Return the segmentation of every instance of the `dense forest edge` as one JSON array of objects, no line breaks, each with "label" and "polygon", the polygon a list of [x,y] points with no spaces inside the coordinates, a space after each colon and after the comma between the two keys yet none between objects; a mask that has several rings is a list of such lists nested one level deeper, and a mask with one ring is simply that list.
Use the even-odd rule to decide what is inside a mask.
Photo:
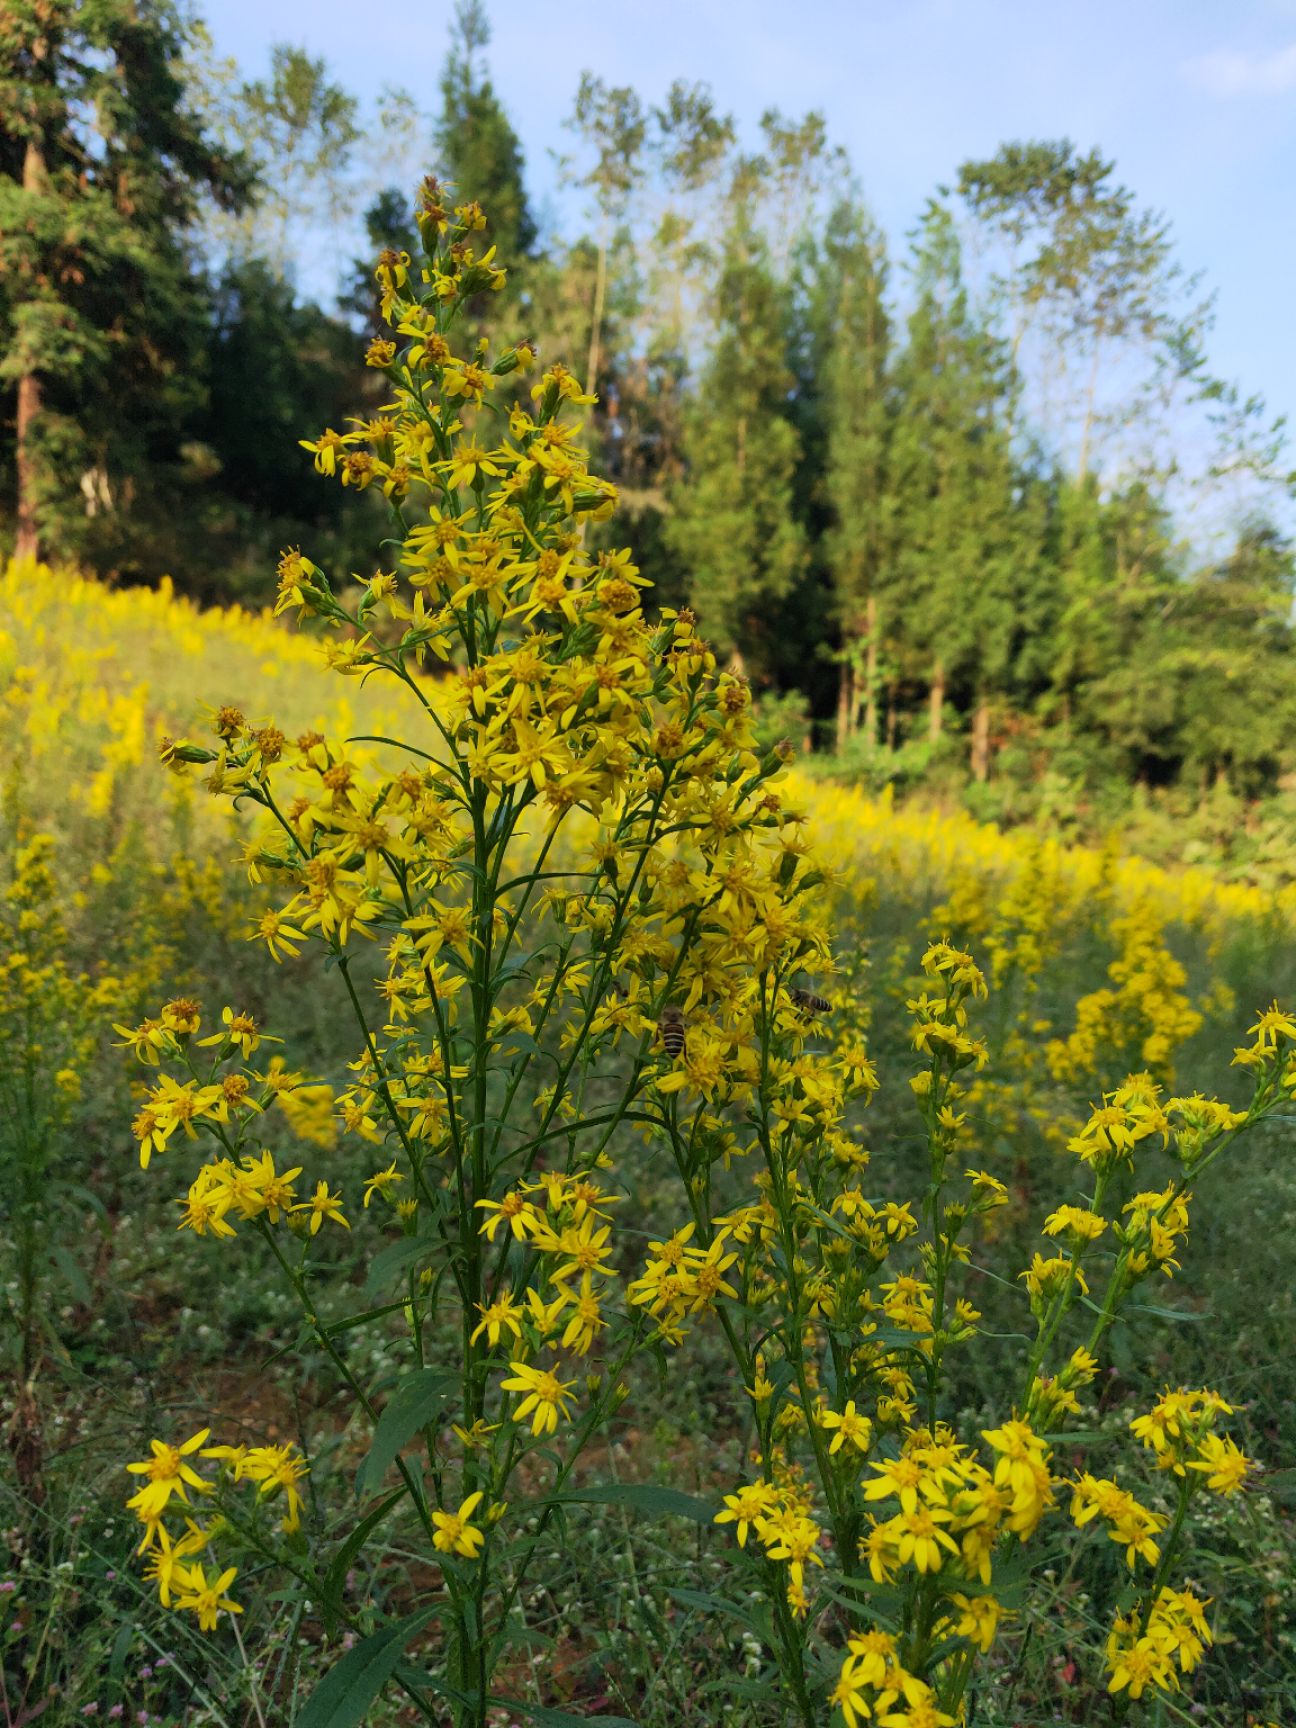
[{"label": "dense forest edge", "polygon": [[[202,23],[168,3],[6,8],[0,27],[0,550],[72,564],[120,585],[159,582],[206,602],[264,603],[281,548],[299,545],[334,572],[364,578],[383,504],[324,484],[299,442],[303,428],[342,429],[357,397],[381,411],[384,379],[357,359],[377,327],[374,257],[409,249],[413,185],[430,171],[485,207],[543,357],[565,359],[595,394],[595,456],[621,489],[623,523],[660,606],[691,605],[710,639],[752,682],[767,733],[808,747],[816,771],[1090,839],[1112,831],[1155,857],[1213,861],[1246,880],[1286,880],[1296,810],[1290,449],[1261,400],[1211,371],[1211,297],[1177,254],[1169,220],[1143,205],[1102,152],[1063,141],[1008,142],[992,158],[955,165],[909,236],[885,235],[821,116],[767,113],[748,139],[706,86],[676,82],[659,105],[585,73],[573,95],[557,194],[537,204],[523,146],[491,81],[489,23],[481,0],[459,0],[431,114],[421,98],[391,89],[371,109],[303,48],[281,45],[258,77],[219,57]],[[473,318],[492,337],[498,314],[485,294]]]}]

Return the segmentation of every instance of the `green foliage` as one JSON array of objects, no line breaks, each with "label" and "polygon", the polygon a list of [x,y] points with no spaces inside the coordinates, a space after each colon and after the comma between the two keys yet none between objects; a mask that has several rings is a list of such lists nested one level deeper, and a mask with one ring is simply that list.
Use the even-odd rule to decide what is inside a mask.
[{"label": "green foliage", "polygon": [[861,203],[852,200],[835,208],[824,238],[821,272],[830,306],[824,385],[825,454],[822,485],[831,515],[824,546],[834,575],[835,610],[845,649],[856,650],[861,637],[866,638],[867,667],[845,666],[850,682],[844,735],[854,731],[859,698],[859,671],[867,671],[864,697],[870,709],[869,735],[875,736],[877,634],[882,627],[877,599],[892,549],[893,524],[888,485],[894,408],[890,385],[892,322],[886,299],[888,268],[884,238]]},{"label": "green foliage", "polygon": [[[1210,375],[1204,353],[1210,310],[1178,258],[1167,219],[1143,205],[1104,153],[1062,140],[1017,141],[960,166],[952,188],[927,211],[904,282],[821,116],[762,115],[757,151],[747,151],[707,86],[676,80],[659,104],[587,73],[576,82],[564,174],[584,203],[563,234],[539,234],[520,141],[492,80],[484,0],[458,0],[429,140],[411,97],[385,90],[378,123],[318,56],[280,43],[260,77],[246,77],[167,1],[44,8],[23,0],[0,23],[0,406],[15,435],[0,439],[0,480],[17,540],[138,582],[170,573],[191,593],[263,597],[278,550],[306,540],[350,563],[363,540],[300,460],[293,429],[381,403],[378,375],[359,376],[348,329],[378,326],[372,255],[410,251],[415,236],[402,182],[414,158],[491,211],[485,242],[518,259],[528,330],[546,354],[565,354],[598,396],[591,441],[620,494],[636,557],[664,606],[693,605],[707,634],[748,668],[761,690],[805,696],[816,746],[835,741],[870,783],[909,783],[923,737],[952,739],[932,760],[929,785],[1002,782],[975,799],[1012,820],[1069,787],[1094,823],[1129,810],[1129,786],[1270,800],[1295,767],[1284,440],[1257,399]],[[367,256],[341,282],[337,315],[320,309],[290,276],[290,253],[363,212]],[[1214,491],[1223,475],[1239,487],[1230,549]],[[489,334],[496,301],[483,292],[465,312],[473,335]],[[1211,543],[1191,545],[1180,507],[1200,500]],[[902,764],[874,763],[872,747],[909,751]]]},{"label": "green foliage", "polygon": [[489,214],[484,245],[498,247],[500,255],[519,262],[533,251],[538,235],[524,185],[524,162],[521,144],[491,83],[483,58],[491,36],[483,0],[457,0],[450,52],[440,79],[442,106],[436,133],[439,168],[454,190],[456,202],[477,201]]},{"label": "green foliage", "polygon": [[169,0],[106,0],[90,8],[65,1],[17,0],[0,14],[0,383],[16,421],[17,524],[20,549],[74,551],[93,544],[96,515],[125,507],[139,471],[194,403],[195,353],[202,340],[201,306],[182,240],[201,194],[235,208],[250,190],[247,164],[217,151],[187,105],[176,62],[184,44],[183,16]]},{"label": "green foliage", "polygon": [[688,571],[690,603],[699,610],[718,646],[761,675],[773,652],[763,613],[790,590],[805,558],[804,538],[792,515],[792,490],[799,449],[796,431],[784,411],[792,382],[783,351],[781,305],[764,244],[747,205],[739,204],[725,244],[725,263],[717,288],[717,340],[687,417],[684,444],[685,473],[674,492],[667,538]]},{"label": "green foliage", "polygon": [[938,700],[950,678],[964,678],[977,702],[1011,690],[1029,631],[1038,557],[1008,425],[1018,383],[1003,347],[974,314],[962,278],[960,250],[948,210],[935,203],[929,207],[914,258],[918,302],[910,319],[907,346],[896,368],[899,402],[891,445],[891,531],[897,548],[888,574],[886,608],[893,634],[911,674],[929,660],[934,694],[932,732],[939,736],[941,717]]}]

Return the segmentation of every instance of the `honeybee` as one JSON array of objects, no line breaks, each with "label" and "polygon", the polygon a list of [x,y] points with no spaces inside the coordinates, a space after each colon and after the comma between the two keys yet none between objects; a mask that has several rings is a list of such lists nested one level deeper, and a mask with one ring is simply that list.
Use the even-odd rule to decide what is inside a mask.
[{"label": "honeybee", "polygon": [[668,1056],[673,1060],[679,1056],[684,1049],[686,1024],[684,1014],[678,1006],[668,1003],[661,1009],[658,1019],[658,1030],[662,1045]]},{"label": "honeybee", "polygon": [[807,1014],[823,1014],[830,1010],[831,1005],[828,999],[802,988],[789,988],[789,997],[793,1006]]}]

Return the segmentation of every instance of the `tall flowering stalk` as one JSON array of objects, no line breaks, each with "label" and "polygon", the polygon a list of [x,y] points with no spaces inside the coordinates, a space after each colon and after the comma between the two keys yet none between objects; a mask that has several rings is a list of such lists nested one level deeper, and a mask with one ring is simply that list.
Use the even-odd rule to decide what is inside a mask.
[{"label": "tall flowering stalk", "polygon": [[[463,306],[504,279],[492,256],[473,252],[483,218],[473,205],[451,213],[428,182],[417,213],[428,263],[386,254],[377,272],[394,338],[373,343],[368,360],[391,379],[391,399],[373,420],[309,444],[320,470],[391,497],[399,554],[348,606],[317,567],[295,551],[281,561],[280,608],[311,613],[333,630],[327,657],[341,674],[391,676],[409,697],[409,731],[367,767],[356,741],[296,740],[222,710],[216,749],[169,741],[163,754],[176,769],[209,764],[212,790],[261,806],[268,822],[249,852],[250,869],[285,890],[259,929],[276,958],[316,944],[334,961],[361,1038],[350,1087],[337,1099],[341,1128],[384,1148],[366,1192],[398,1234],[387,1259],[408,1333],[411,1381],[394,1398],[425,1462],[391,1453],[410,1512],[442,1566],[446,1593],[422,1618],[439,1621],[445,1687],[463,1721],[482,1721],[534,1557],[582,1449],[626,1396],[622,1375],[638,1353],[682,1332],[723,1293],[724,1236],[679,1243],[666,1296],[622,1279],[611,1169],[630,1126],[675,1134],[686,1120],[671,1089],[687,1078],[708,1092],[756,1070],[755,1033],[775,980],[826,949],[809,907],[801,823],[774,790],[784,759],[754,752],[746,688],[718,670],[686,613],[649,626],[640,609],[641,580],[627,553],[590,554],[584,524],[609,513],[612,489],[588,471],[577,416],[592,400],[556,365],[504,414],[491,395],[536,359],[529,345],[456,357],[450,338]],[[215,1147],[190,1184],[183,1222],[200,1233],[262,1232],[309,1310],[312,1255],[322,1232],[354,1226],[327,1179],[280,1168],[259,1145],[262,1115],[283,1088],[282,1074],[255,1064],[259,1029],[232,1009],[206,1039],[191,1004],[127,1034],[142,1057],[181,1059],[149,1094],[135,1124],[144,1162],[198,1134]],[[723,1131],[702,1109],[686,1129],[696,1172],[708,1169]],[[327,1329],[315,1323],[319,1342],[382,1435],[384,1421]],[[458,1315],[459,1352],[446,1373],[432,1367],[432,1334],[449,1307]],[[689,1018],[679,1049],[656,1029],[669,1010]],[[164,1522],[144,1518],[150,1548]]]},{"label": "tall flowering stalk", "polygon": [[[570,1501],[599,1496],[575,1466],[627,1397],[639,1355],[678,1347],[709,1318],[731,1352],[731,1423],[750,1435],[753,1470],[717,1507],[623,1487],[621,1499],[714,1520],[763,1606],[732,1605],[765,1646],[772,1693],[807,1726],[829,1716],[917,1728],[956,1721],[1006,1614],[995,1585],[1008,1556],[1057,1518],[1070,1487],[1076,1528],[1101,1525],[1152,1578],[1112,1633],[1110,1685],[1131,1695],[1175,1686],[1208,1641],[1203,1604],[1168,1581],[1177,1535],[1114,1483],[1059,1473],[1055,1451],[1099,1365],[1095,1354],[1132,1289],[1173,1267],[1194,1180],[1234,1136],[1282,1096],[1295,1029],[1281,1016],[1262,1022],[1255,1102],[1241,1114],[1200,1098],[1163,1101],[1145,1076],[1105,1101],[1073,1147],[1095,1182],[1083,1204],[1058,1208],[1021,1288],[1035,1327],[998,1425],[969,1436],[950,1427],[946,1361],[979,1338],[968,1265],[1004,1184],[970,1163],[962,1086],[987,1058],[971,1022],[986,985],[972,958],[944,941],[930,947],[911,1009],[922,1066],[911,1082],[927,1148],[922,1188],[906,1203],[871,1193],[858,1116],[875,1088],[862,977],[835,968],[803,820],[785,792],[785,752],[757,753],[746,686],[719,668],[687,612],[644,618],[640,576],[627,551],[593,553],[587,527],[611,513],[613,488],[590,472],[579,423],[591,399],[559,364],[519,391],[537,361],[531,344],[455,352],[464,307],[504,283],[475,204],[451,210],[429,180],[416,210],[425,259],[386,252],[377,268],[390,334],[367,351],[390,391],[375,416],[306,443],[322,473],[390,499],[389,566],[348,595],[297,550],[281,559],[279,605],[323,624],[328,662],[341,676],[392,679],[408,711],[399,737],[296,740],[223,708],[213,745],[168,740],[162,754],[178,773],[206,767],[210,790],[261,812],[245,863],[273,894],[257,931],[275,959],[320,952],[354,1014],[357,1043],[345,1089],[308,1095],[249,1016],[228,1006],[209,1032],[200,1005],[179,1000],[124,1036],[143,1063],[164,1065],[134,1124],[143,1162],[194,1149],[181,1226],[229,1241],[258,1232],[300,1298],[307,1326],[373,1434],[359,1486],[375,1500],[336,1551],[302,1533],[303,1458],[291,1447],[154,1443],[132,1503],[162,1600],[217,1626],[246,1553],[282,1564],[335,1621],[363,1630],[344,1579],[361,1546],[398,1524],[438,1566],[438,1586],[343,1657],[310,1707],[312,1727],[358,1715],[390,1683],[429,1720],[485,1725],[506,1661],[528,1638],[522,1612],[551,1525]],[[1190,1495],[1236,1488],[1246,1463],[1217,1428],[1222,1399],[1173,1393],[1136,1433]],[[324,1322],[313,1292],[337,1232],[363,1233],[379,1306]],[[343,1331],[400,1326],[406,1366],[386,1401],[352,1369]],[[337,1130],[375,1148],[362,1202],[337,1188],[309,1122],[331,1103]],[[641,1138],[655,1169],[673,1173],[674,1214],[640,1258],[632,1251]],[[1142,1143],[1175,1141],[1181,1174],[1108,1215]],[[277,1103],[312,1145],[286,1168],[262,1142]],[[1083,1340],[1075,1318],[1107,1279]]]}]

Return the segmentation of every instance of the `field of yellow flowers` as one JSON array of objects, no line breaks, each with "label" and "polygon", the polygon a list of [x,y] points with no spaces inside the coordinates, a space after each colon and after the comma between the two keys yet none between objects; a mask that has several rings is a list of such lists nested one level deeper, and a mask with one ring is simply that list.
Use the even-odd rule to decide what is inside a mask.
[{"label": "field of yellow flowers", "polygon": [[[4,775],[0,888],[0,1163],[9,1337],[4,1516],[12,1551],[1,1577],[6,1720],[128,1719],[160,1724],[269,1722],[267,1699],[304,1697],[329,1654],[356,1644],[317,1603],[245,1581],[253,1593],[237,1637],[212,1637],[202,1614],[165,1613],[131,1557],[136,1535],[120,1511],[122,1460],[147,1452],[141,1437],[213,1429],[243,1451],[252,1480],[298,1493],[284,1452],[310,1450],[312,1481],[352,1472],[364,1452],[320,1352],[339,1332],[303,1343],[264,1254],[233,1263],[213,1238],[175,1248],[174,1202],[140,1171],[130,1127],[157,1071],[130,1066],[120,1033],[177,999],[218,1030],[223,1004],[288,1035],[281,1054],[262,1053],[277,1141],[326,1176],[323,1221],[336,1194],[356,1219],[374,1136],[346,1134],[356,1094],[350,1035],[293,948],[250,939],[264,926],[263,844],[247,814],[161,764],[168,740],[198,736],[226,708],[289,738],[327,733],[375,771],[408,724],[408,704],[384,682],[329,677],[323,642],[260,614],[202,611],[169,592],[112,591],[67,571],[13,565],[0,578],[0,757]],[[927,945],[944,939],[977,955],[989,987],[979,1026],[993,1059],[966,1079],[959,1150],[1003,1186],[991,1238],[1029,1264],[1032,1201],[1067,1189],[1058,1165],[1097,1102],[1133,1071],[1172,1089],[1177,1074],[1242,1102],[1231,1048],[1274,995],[1292,999],[1295,901],[1121,856],[867,797],[791,771],[780,797],[807,818],[833,910],[836,947],[816,983],[857,1031],[883,1080],[870,1110],[869,1143],[904,1147],[913,1002]],[[1167,1386],[1220,1385],[1235,1408],[1233,1432],[1261,1467],[1244,1495],[1220,1498],[1198,1522],[1179,1569],[1210,1609],[1215,1651],[1196,1680],[1193,1717],[1165,1693],[1159,1719],[1265,1723],[1296,1707],[1296,1598],[1291,1479],[1296,1186],[1280,1120],[1257,1132],[1243,1160],[1202,1182],[1182,1269],[1139,1298],[1156,1330],[1122,1320],[1089,1417],[1094,1444]],[[706,1723],[765,1708],[759,1621],[725,1616],[717,1563],[697,1552],[686,1587],[677,1582],[696,1538],[633,1518],[634,1493],[686,1489],[713,1503],[751,1468],[715,1397],[719,1363],[705,1344],[688,1373],[637,1390],[630,1427],[593,1435],[600,1475],[625,1486],[584,1507],[579,1570],[540,1524],[554,1580],[531,1601],[537,1648],[513,1659],[508,1685],[541,1723],[574,1714]],[[1016,1644],[972,1706],[976,1722],[1090,1720],[1092,1653],[1104,1639],[1092,1572],[1043,1557],[1044,1633]],[[990,1339],[973,1372],[950,1362],[953,1404],[976,1426],[996,1409],[994,1327],[1012,1333],[1016,1297],[984,1275],[976,1292]],[[843,1668],[836,1695],[849,1720],[920,1721],[919,1711],[851,1679],[871,1672],[864,1642]],[[902,1156],[873,1160],[874,1200],[901,1216],[914,1179]],[[357,1333],[348,1368],[380,1385],[390,1369],[384,1340]],[[446,1524],[448,1557],[475,1555],[472,1495]],[[412,1609],[433,1575],[407,1554],[397,1606]],[[345,1266],[352,1285],[381,1287],[360,1251]],[[363,1720],[413,1721],[397,1698]],[[1012,1619],[1015,1583],[1002,1590],[995,1611]],[[656,1178],[647,1169],[638,1198],[651,1208]],[[225,1597],[213,1571],[210,1626]],[[274,1366],[298,1339],[290,1373]]]}]

